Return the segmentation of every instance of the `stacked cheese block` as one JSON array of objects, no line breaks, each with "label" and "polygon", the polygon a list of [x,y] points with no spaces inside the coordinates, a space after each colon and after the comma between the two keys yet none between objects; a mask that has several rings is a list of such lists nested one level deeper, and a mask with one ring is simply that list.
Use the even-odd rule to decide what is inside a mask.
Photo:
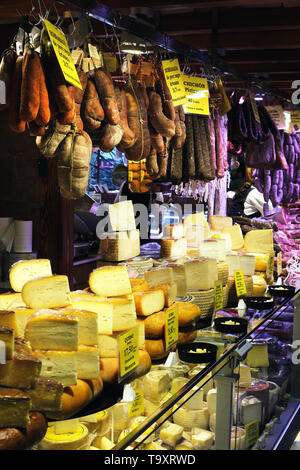
[{"label": "stacked cheese block", "polygon": [[131,279],[131,281],[137,314],[139,318],[139,323],[143,325],[145,332],[146,342],[145,340],[146,348],[153,360],[160,360],[167,356],[169,351],[166,351],[165,342],[165,318],[166,312],[169,308],[178,307],[179,335],[178,342],[181,343],[192,341],[196,336],[196,328],[195,324],[200,316],[200,310],[198,306],[191,303],[177,301],[177,284],[174,279],[173,269],[170,267],[158,267],[145,272],[144,279]]},{"label": "stacked cheese block", "polygon": [[140,234],[138,229],[136,229],[134,211],[132,201],[122,201],[115,204],[109,205],[108,214],[108,231],[100,234],[100,253],[104,261],[117,262],[134,258],[140,254]]},{"label": "stacked cheese block", "polygon": [[177,224],[165,225],[164,228],[164,233],[163,238],[161,241],[160,257],[163,258],[176,259],[183,256],[187,255],[187,249],[188,245],[187,240],[184,235],[184,228],[182,222]]}]

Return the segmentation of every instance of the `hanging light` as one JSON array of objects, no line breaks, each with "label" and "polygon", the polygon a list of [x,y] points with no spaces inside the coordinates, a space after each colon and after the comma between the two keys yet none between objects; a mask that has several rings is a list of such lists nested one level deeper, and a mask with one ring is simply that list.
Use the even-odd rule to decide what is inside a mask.
[{"label": "hanging light", "polygon": [[140,55],[146,53],[146,44],[144,40],[126,32],[123,32],[121,36],[120,46],[120,50],[121,52],[130,54],[135,55]]}]

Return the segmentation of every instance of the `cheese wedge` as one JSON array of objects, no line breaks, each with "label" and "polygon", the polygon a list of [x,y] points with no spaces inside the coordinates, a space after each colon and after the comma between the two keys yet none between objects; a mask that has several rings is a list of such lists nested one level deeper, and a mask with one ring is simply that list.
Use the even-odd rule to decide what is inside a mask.
[{"label": "cheese wedge", "polygon": [[130,282],[132,290],[132,292],[145,291],[149,289],[149,287],[148,283],[145,279],[139,278],[130,278]]},{"label": "cheese wedge", "polygon": [[224,239],[226,242],[225,247],[227,252],[231,251],[232,249],[232,240],[230,234],[221,232],[211,231],[211,233],[210,238],[215,239]]},{"label": "cheese wedge", "polygon": [[98,314],[95,312],[83,310],[67,308],[65,309],[61,309],[58,313],[65,315],[70,315],[78,320],[78,344],[81,345],[92,346],[98,344]]},{"label": "cheese wedge", "polygon": [[170,445],[174,449],[177,444],[180,440],[181,440],[184,429],[182,426],[175,424],[172,423],[160,430],[160,438],[165,444]]},{"label": "cheese wedge", "polygon": [[36,278],[44,277],[48,277],[52,276],[52,270],[50,260],[46,259],[33,259],[29,260],[23,260],[13,264],[10,269],[9,274],[9,281],[12,288],[16,292],[22,292],[23,287],[27,282]]},{"label": "cheese wedge", "polygon": [[90,275],[89,278],[89,284],[92,291],[93,292],[100,296],[111,297],[115,297],[117,296],[131,294],[131,287],[129,277],[126,266],[106,266],[95,269]]},{"label": "cheese wedge", "polygon": [[13,358],[14,347],[15,331],[5,326],[0,326],[0,358],[5,360],[9,360]]},{"label": "cheese wedge", "polygon": [[222,231],[224,229],[232,226],[233,225],[233,221],[231,217],[223,216],[212,215],[210,218],[211,229],[214,230],[218,231]]},{"label": "cheese wedge", "polygon": [[[97,334],[112,334],[113,330],[113,304],[107,301],[79,300],[73,300],[71,305],[73,309],[77,310],[81,310],[96,313],[97,315]],[[87,344],[86,342],[82,344]]]},{"label": "cheese wedge", "polygon": [[140,235],[139,230],[135,229],[130,231],[107,233],[102,234],[100,240],[100,253],[103,259],[107,261],[117,262],[130,259],[135,257],[140,254]]},{"label": "cheese wedge", "polygon": [[244,240],[240,225],[235,224],[232,227],[228,227],[223,229],[223,233],[227,233],[231,236],[232,244],[232,250],[235,250],[243,248],[244,244]]},{"label": "cheese wedge", "polygon": [[177,224],[168,224],[164,225],[163,238],[172,238],[176,239],[181,238],[184,236],[184,231],[182,222]]},{"label": "cheese wedge", "polygon": [[224,239],[219,238],[217,239],[211,239],[205,240],[199,244],[199,253],[201,257],[206,257],[214,259],[218,261],[225,261],[226,253],[226,240]]},{"label": "cheese wedge", "polygon": [[208,227],[209,226],[195,225],[184,225],[184,237],[186,238],[187,242],[187,247],[190,249],[198,249],[199,246],[202,241],[208,239],[210,236],[210,231]]},{"label": "cheese wedge", "polygon": [[152,287],[162,284],[169,284],[173,282],[174,280],[173,275],[173,271],[171,268],[167,267],[157,267],[147,271],[144,273],[145,281],[146,281],[148,285],[148,289],[144,289],[147,290]]},{"label": "cheese wedge", "polygon": [[175,283],[176,281],[177,289],[177,296],[180,297],[185,297],[187,294],[187,289],[186,270],[184,264],[175,263],[171,263],[167,265],[167,266],[173,270],[173,278]]},{"label": "cheese wedge", "polygon": [[239,388],[244,388],[246,389],[251,387],[251,383],[252,379],[251,375],[251,371],[250,367],[244,364],[240,363],[240,365],[235,369],[235,373],[238,374],[239,374],[239,378],[238,385],[239,383]]},{"label": "cheese wedge", "polygon": [[28,282],[23,286],[22,293],[22,297],[27,307],[37,310],[42,309],[47,309],[64,307],[70,305],[71,302],[70,297],[70,290],[68,277],[64,275],[55,275],[55,276],[32,280]]},{"label": "cheese wedge", "polygon": [[111,298],[110,302],[113,306],[113,316],[112,331],[123,331],[127,329],[133,328],[136,324],[136,320],[137,318],[135,304],[134,300],[130,300],[123,298],[115,298]]},{"label": "cheese wedge", "polygon": [[226,260],[225,260],[228,265],[229,271],[229,276],[234,276],[234,272],[238,270],[242,270],[245,276],[246,275],[253,276],[255,272],[255,256],[249,254],[245,255],[242,255],[238,253],[230,253],[226,255]]},{"label": "cheese wedge", "polygon": [[187,240],[184,238],[175,239],[167,238],[163,238],[161,241],[160,257],[163,258],[178,258],[187,254]]},{"label": "cheese wedge", "polygon": [[261,367],[269,367],[269,363],[268,348],[267,344],[263,343],[261,344],[254,344],[252,348],[247,354],[246,362],[249,367],[254,367],[252,368]]},{"label": "cheese wedge", "polygon": [[109,232],[120,232],[124,231],[133,230],[136,228],[135,221],[134,209],[133,204],[131,200],[127,200],[125,201],[121,201],[117,203],[109,205],[108,214],[110,227],[109,228]]},{"label": "cheese wedge", "polygon": [[210,431],[204,430],[202,430],[196,434],[192,434],[192,443],[193,449],[198,450],[209,450],[212,446],[214,442],[214,435],[215,434]]},{"label": "cheese wedge", "polygon": [[41,377],[47,378],[55,380],[60,383],[65,387],[77,384],[77,368],[76,351],[58,351],[34,350],[33,354],[42,364],[41,373]]},{"label": "cheese wedge", "polygon": [[27,322],[25,330],[25,338],[30,341],[30,343],[33,349],[48,350],[73,351],[78,349],[78,320],[74,315],[68,314],[64,314],[51,310],[41,310],[32,315]]},{"label": "cheese wedge", "polygon": [[165,302],[165,297],[164,293],[162,289],[151,290],[153,291],[142,292],[138,292],[134,293],[134,298],[137,316],[147,316],[160,311],[164,308]]},{"label": "cheese wedge", "polygon": [[100,372],[100,355],[99,348],[94,346],[90,346],[80,345],[76,353],[77,371],[77,378],[80,379],[87,380],[98,379]]},{"label": "cheese wedge", "polygon": [[184,263],[184,265],[186,272],[187,290],[207,290],[213,288],[216,281],[218,277],[217,268],[217,263],[215,259],[201,258],[202,259],[194,260]]},{"label": "cheese wedge", "polygon": [[17,309],[13,309],[14,313],[16,328],[16,334],[19,338],[23,338],[25,334],[25,329],[27,321],[35,312],[35,310],[28,308],[15,308]]},{"label": "cheese wedge", "polygon": [[273,229],[266,229],[264,230],[254,230],[250,231],[245,234],[245,243],[244,245],[247,252],[252,253],[274,253],[273,236]]},{"label": "cheese wedge", "polygon": [[153,370],[148,373],[144,378],[144,397],[149,400],[153,403],[157,403],[161,401],[164,396],[169,392],[171,385],[170,375],[167,370]]},{"label": "cheese wedge", "polygon": [[204,215],[204,212],[200,212],[193,214],[189,215],[184,218],[184,226],[193,225],[203,226],[208,228],[209,230],[209,225]]},{"label": "cheese wedge", "polygon": [[169,307],[173,305],[176,300],[177,294],[177,285],[175,282],[168,284],[161,284],[154,287],[151,287],[150,290],[154,290],[159,289],[163,290],[165,298],[165,307]]},{"label": "cheese wedge", "polygon": [[22,298],[22,294],[20,293],[3,293],[5,294],[0,294],[0,310],[10,310],[15,308],[19,308],[23,307],[26,308],[26,304],[24,302]]}]

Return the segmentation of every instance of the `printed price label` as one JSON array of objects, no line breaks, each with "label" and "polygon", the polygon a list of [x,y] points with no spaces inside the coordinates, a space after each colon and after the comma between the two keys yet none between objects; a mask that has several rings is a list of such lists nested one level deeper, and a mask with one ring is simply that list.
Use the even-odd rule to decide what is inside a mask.
[{"label": "printed price label", "polygon": [[177,58],[174,59],[162,61],[162,65],[166,81],[171,94],[174,106],[178,106],[187,102],[187,100],[184,83],[183,82],[183,76],[180,69],[179,62]]},{"label": "printed price label", "polygon": [[214,291],[214,299],[215,311],[221,310],[223,307],[223,285],[222,281],[217,281],[215,282]]},{"label": "printed price label", "polygon": [[198,77],[194,77],[183,75],[183,81],[187,98],[187,103],[183,105],[185,113],[192,114],[209,115],[209,93],[207,81],[205,78]]},{"label": "printed price label", "polygon": [[168,351],[172,346],[178,342],[178,307],[173,307],[175,308],[171,308],[165,312],[165,339],[166,351]]},{"label": "printed price label", "polygon": [[282,272],[282,252],[279,252],[277,256],[277,275],[279,276]]},{"label": "printed price label", "polygon": [[267,277],[272,277],[274,272],[274,262],[275,256],[274,254],[270,254],[268,258],[267,271],[266,270]]},{"label": "printed price label", "polygon": [[52,45],[58,61],[63,74],[66,81],[82,89],[81,83],[78,76],[69,48],[66,38],[62,31],[57,28],[48,21],[49,20],[43,19]]},{"label": "printed price label", "polygon": [[137,326],[123,334],[118,337],[120,366],[119,376],[120,380],[129,374],[139,365],[138,342],[138,335],[139,327]]},{"label": "printed price label", "polygon": [[238,270],[234,272],[235,283],[236,291],[238,297],[246,294],[247,292],[245,282],[244,275],[242,270]]},{"label": "printed price label", "polygon": [[129,403],[128,404],[128,416],[130,417],[138,415],[139,416],[143,415],[144,411],[144,397],[143,392],[140,388],[133,391],[135,391],[135,398],[133,402]]},{"label": "printed price label", "polygon": [[246,447],[247,449],[255,444],[259,437],[259,422],[260,421],[256,420],[245,425],[245,441]]}]

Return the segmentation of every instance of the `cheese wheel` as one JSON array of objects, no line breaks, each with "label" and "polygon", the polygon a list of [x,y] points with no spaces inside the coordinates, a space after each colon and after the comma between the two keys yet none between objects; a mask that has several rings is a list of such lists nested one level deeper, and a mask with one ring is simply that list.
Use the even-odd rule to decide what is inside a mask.
[{"label": "cheese wheel", "polygon": [[146,339],[145,342],[145,346],[152,360],[157,360],[165,358],[173,348],[169,351],[166,351],[165,347],[165,343],[164,339]]},{"label": "cheese wheel", "polygon": [[252,275],[253,281],[253,290],[252,295],[255,296],[259,297],[264,295],[267,289],[267,284],[266,280],[262,277],[258,275],[254,275],[253,277]]},{"label": "cheese wheel", "polygon": [[173,304],[171,308],[178,307],[178,313],[179,327],[184,327],[188,326],[200,318],[201,314],[200,308],[196,305],[192,303],[188,302],[178,301]]},{"label": "cheese wheel", "polygon": [[126,295],[131,293],[131,287],[129,277],[126,266],[117,265],[119,266],[106,266],[95,269],[89,276],[89,284],[91,291],[100,296],[114,297],[122,295]]},{"label": "cheese wheel", "polygon": [[47,421],[45,417],[42,413],[38,412],[30,412],[29,415],[30,419],[30,423],[25,429],[9,428],[4,428],[0,429],[0,450],[21,450],[28,449],[35,445],[42,440],[46,433],[47,429]]},{"label": "cheese wheel", "polygon": [[153,291],[139,292],[134,292],[134,298],[137,316],[147,316],[160,311],[164,308],[165,302],[165,297],[164,293],[162,289],[151,290]]},{"label": "cheese wheel", "polygon": [[[237,304],[239,299],[238,298],[236,292],[235,281],[233,277],[229,277],[227,286],[228,288],[228,303],[231,304]],[[244,276],[246,291],[245,297],[247,297],[252,296],[253,290],[253,280],[252,276]]]},{"label": "cheese wheel", "polygon": [[22,292],[22,296],[23,300],[28,307],[36,310],[41,309],[65,307],[71,304],[70,295],[70,290],[68,277],[64,275],[54,275],[56,276],[47,277],[39,279],[35,279],[27,282],[23,287]]},{"label": "cheese wheel", "polygon": [[54,430],[54,426],[49,425],[46,434],[43,440],[39,444],[39,450],[87,450],[89,447],[89,433],[87,428],[83,423],[78,424],[78,428],[75,433],[56,434]]},{"label": "cheese wheel", "polygon": [[[102,379],[104,384],[117,384],[118,382],[119,362],[119,358],[100,358],[100,376]],[[145,350],[139,350],[139,365],[132,375],[130,375],[129,378],[124,380],[124,384],[127,380],[131,382],[134,379],[146,374],[151,368],[151,359],[149,353]]]},{"label": "cheese wheel", "polygon": [[22,260],[15,263],[11,266],[9,273],[9,281],[12,289],[16,292],[21,292],[24,285],[29,281],[39,277],[47,277],[52,276],[52,272],[50,260],[46,259],[32,259],[30,260]]},{"label": "cheese wheel", "polygon": [[197,336],[197,330],[189,332],[185,332],[179,331],[178,336],[178,344],[181,344],[193,341]]}]

